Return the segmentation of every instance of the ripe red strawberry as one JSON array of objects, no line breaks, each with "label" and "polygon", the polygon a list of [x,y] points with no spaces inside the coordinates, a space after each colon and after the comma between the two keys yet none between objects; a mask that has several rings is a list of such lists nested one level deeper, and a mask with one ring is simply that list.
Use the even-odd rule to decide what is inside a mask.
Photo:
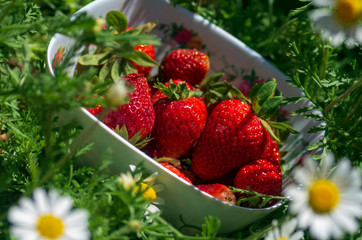
[{"label": "ripe red strawberry", "polygon": [[254,115],[248,104],[240,100],[234,99],[229,99],[217,104],[209,116],[203,132],[193,151],[192,160],[192,169],[195,174],[203,180],[207,181],[221,178],[231,172],[250,162],[255,160],[262,154],[266,144],[267,135],[258,117]]},{"label": "ripe red strawberry", "polygon": [[160,70],[160,75],[163,76],[165,82],[171,79],[181,79],[185,81],[191,85],[195,85],[201,83],[204,78],[205,78],[210,66],[209,61],[209,57],[204,53],[195,49],[176,49],[167,55],[163,61]]},{"label": "ripe red strawberry", "polygon": [[266,131],[267,137],[267,143],[265,147],[265,149],[263,153],[259,158],[261,159],[265,159],[269,161],[271,161],[277,164],[281,163],[280,162],[280,154],[279,149],[277,144],[267,132]]},{"label": "ripe red strawberry", "polygon": [[192,184],[191,180],[182,172],[177,168],[174,166],[168,163],[163,162],[159,162],[161,165],[169,170],[174,173],[181,178],[186,181],[190,183],[191,184]]},{"label": "ripe red strawberry", "polygon": [[236,198],[233,192],[226,186],[222,184],[216,184],[218,183],[214,184],[204,184],[196,185],[196,187],[205,192],[222,201],[232,204],[236,205]]},{"label": "ripe red strawberry", "polygon": [[[167,97],[161,90],[157,90],[159,91],[156,91],[154,95],[151,98],[153,103],[154,103],[158,100],[162,98],[166,98]],[[174,84],[177,85],[184,82],[183,80],[177,79],[172,81],[174,82],[172,83],[176,83]],[[187,83],[186,82],[187,89],[190,90],[194,90],[194,88],[190,85]],[[168,87],[170,82],[167,82],[164,84],[166,88],[167,87]]]},{"label": "ripe red strawberry", "polygon": [[[155,54],[154,45],[150,44],[151,45],[142,44],[140,44],[134,47],[135,50],[143,52],[147,54],[150,58],[154,60],[155,58]],[[152,67],[147,67],[141,66],[130,60],[130,61],[132,64],[136,69],[138,73],[142,74],[147,77],[150,73],[152,69]]]},{"label": "ripe red strawberry", "polygon": [[[188,91],[185,82],[176,86],[171,83],[167,89],[163,84],[159,84],[160,87],[168,97],[160,99],[153,105],[156,117],[152,133],[157,151],[159,157],[164,157],[179,158],[190,151],[199,137],[205,125],[207,116],[207,112],[205,104],[198,98],[193,96],[189,96],[190,91]],[[176,87],[175,92],[179,91],[181,94],[176,94],[171,90]]]},{"label": "ripe red strawberry", "polygon": [[[150,44],[140,44],[138,45],[137,45],[133,48],[137,51],[140,51],[146,53],[151,59],[155,60],[155,54],[154,45]],[[147,77],[150,73],[152,69],[152,67],[147,67],[141,66],[130,60],[131,63],[136,69],[139,74],[142,74]],[[126,30],[127,31],[133,30],[135,28],[131,27],[127,27]]]},{"label": "ripe red strawberry", "polygon": [[102,109],[102,106],[98,104],[94,107],[92,108],[83,107],[85,108],[85,109],[93,115],[95,115],[99,113]]},{"label": "ripe red strawberry", "polygon": [[282,177],[281,170],[279,165],[271,162],[264,159],[259,159],[255,161],[245,165],[241,168],[240,168],[235,177],[234,182],[234,187],[241,189],[252,191],[267,195],[280,196],[282,189]]},{"label": "ripe red strawberry", "polygon": [[129,138],[131,138],[137,133],[141,130],[141,137],[144,137],[150,133],[151,133],[155,118],[155,114],[152,105],[151,98],[148,87],[147,80],[142,74],[133,73],[128,75],[119,81],[127,81],[127,84],[131,85],[134,89],[129,96],[130,100],[129,103],[119,106],[118,109],[107,113],[103,121],[109,128],[115,129],[119,125],[120,129],[124,124],[127,129]]}]

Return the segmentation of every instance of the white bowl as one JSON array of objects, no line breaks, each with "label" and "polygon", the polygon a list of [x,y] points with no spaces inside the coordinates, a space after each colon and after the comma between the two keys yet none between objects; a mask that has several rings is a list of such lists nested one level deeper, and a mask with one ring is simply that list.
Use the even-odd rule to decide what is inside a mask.
[{"label": "white bowl", "polygon": [[[76,141],[87,143],[94,142],[94,148],[81,159],[82,163],[88,165],[95,165],[107,149],[111,150],[110,154],[113,159],[111,170],[112,174],[129,171],[129,165],[136,165],[143,162],[147,172],[159,172],[158,181],[166,185],[166,189],[158,195],[165,200],[165,204],[157,206],[162,210],[162,217],[177,227],[182,226],[181,217],[185,223],[195,225],[199,227],[204,223],[204,218],[210,215],[217,216],[221,221],[220,233],[229,233],[243,228],[275,211],[281,204],[262,209],[252,209],[231,205],[209,196],[169,171],[162,168],[152,159],[115,133],[83,108],[79,108],[67,114],[64,118],[72,117],[80,122],[84,129]],[[260,78],[268,79],[275,78],[278,84],[277,88],[286,96],[297,96],[301,94],[298,90],[288,85],[286,76],[257,53],[240,41],[220,28],[201,17],[182,8],[171,6],[166,0],[96,0],[83,8],[75,14],[85,11],[93,17],[104,17],[109,10],[120,10],[127,16],[130,26],[137,26],[146,22],[158,20],[158,25],[177,23],[198,34],[202,39],[210,56],[211,68],[210,72],[226,72],[237,75],[233,83],[236,87],[242,80],[241,74],[251,73],[252,68]],[[308,127],[314,123],[298,116],[291,119],[292,126],[302,133],[291,137],[283,148],[290,150],[287,159],[293,160],[304,147],[300,142],[307,140],[312,142],[316,140],[316,136],[307,134]],[[52,62],[57,51],[62,45],[66,48],[72,45],[73,40],[57,33],[52,39],[48,47],[47,60],[49,70],[53,75]],[[160,47],[156,47],[156,60],[160,62],[164,55],[176,42],[169,39]],[[157,28],[150,32],[160,37],[166,33]],[[290,105],[284,109],[291,111],[298,106]],[[72,75],[75,68],[71,68],[68,73]]]}]

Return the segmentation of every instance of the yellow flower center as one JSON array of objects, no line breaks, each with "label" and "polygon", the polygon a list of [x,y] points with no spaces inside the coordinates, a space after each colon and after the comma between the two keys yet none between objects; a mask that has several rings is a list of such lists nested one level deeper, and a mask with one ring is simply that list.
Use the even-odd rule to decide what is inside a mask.
[{"label": "yellow flower center", "polygon": [[317,180],[310,186],[309,191],[309,203],[315,212],[322,214],[327,213],[334,209],[337,204],[338,204],[339,200],[339,190],[335,184],[330,181],[326,179],[319,179],[321,180]]},{"label": "yellow flower center", "polygon": [[61,219],[52,215],[44,215],[40,217],[39,218],[37,222],[36,228],[41,236],[50,239],[55,239],[59,237],[63,234],[64,230],[64,225]]},{"label": "yellow flower center", "polygon": [[138,193],[140,190],[142,194],[147,200],[148,200],[152,202],[153,201],[155,200],[157,196],[155,190],[147,184],[143,183],[141,183],[140,186],[138,186],[134,187],[133,192]]},{"label": "yellow flower center", "polygon": [[358,22],[362,15],[362,1],[360,0],[338,0],[335,9],[335,14],[336,18],[342,25],[346,26],[350,26],[355,24]]},{"label": "yellow flower center", "polygon": [[276,240],[288,240],[288,239],[284,237],[281,237]]}]

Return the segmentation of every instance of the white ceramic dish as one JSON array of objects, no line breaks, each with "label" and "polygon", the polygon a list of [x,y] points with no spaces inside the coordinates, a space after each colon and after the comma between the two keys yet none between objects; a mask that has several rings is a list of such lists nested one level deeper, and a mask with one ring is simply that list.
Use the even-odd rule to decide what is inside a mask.
[{"label": "white ceramic dish", "polygon": [[[95,147],[82,158],[82,162],[89,165],[96,164],[107,149],[111,151],[111,156],[114,162],[111,169],[113,174],[129,171],[129,165],[136,165],[143,161],[146,168],[150,173],[159,172],[158,181],[166,185],[166,189],[158,195],[165,200],[165,204],[159,206],[165,219],[177,227],[182,226],[181,216],[185,223],[195,225],[200,227],[206,216],[213,215],[221,219],[220,233],[229,233],[240,229],[268,215],[278,208],[281,204],[263,209],[252,209],[235,206],[225,203],[209,196],[176,176],[172,173],[160,167],[156,162],[112,131],[83,108],[79,108],[66,115],[73,117],[81,123],[84,129],[78,140],[84,142],[93,142]],[[171,6],[166,0],[97,0],[83,8],[79,12],[85,11],[95,17],[104,17],[109,10],[120,10],[127,16],[130,26],[137,26],[146,22],[158,20],[160,26],[170,26],[173,22],[197,33],[202,39],[206,47],[205,51],[210,54],[211,72],[225,72],[235,76],[233,83],[236,86],[240,85],[243,75],[250,74],[253,69],[259,77],[265,79],[277,78],[278,89],[282,91],[284,96],[296,96],[300,95],[299,91],[286,83],[287,77],[258,54],[241,42],[223,30],[199,16],[179,7]],[[303,146],[302,141],[314,141],[317,137],[306,133],[308,128],[312,122],[298,117],[290,120],[294,127],[302,133],[291,137],[284,148],[290,151],[287,157],[292,160],[298,155]],[[47,60],[49,71],[53,74],[52,63],[58,48],[71,46],[73,40],[56,33],[48,46]],[[167,32],[157,27],[150,33],[158,35],[164,40],[162,47],[156,48],[156,60],[160,61],[167,50],[178,45],[174,39],[165,37]],[[296,106],[291,105],[284,109],[288,111],[294,110]],[[73,68],[68,72],[72,74]]]}]

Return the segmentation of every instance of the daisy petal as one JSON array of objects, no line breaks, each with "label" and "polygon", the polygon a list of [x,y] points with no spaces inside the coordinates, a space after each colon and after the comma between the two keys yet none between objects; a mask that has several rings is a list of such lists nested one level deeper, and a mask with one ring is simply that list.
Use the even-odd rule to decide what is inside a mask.
[{"label": "daisy petal", "polygon": [[75,227],[77,227],[81,225],[87,225],[88,217],[88,212],[84,210],[78,209],[74,210],[65,218],[65,225],[70,228]]},{"label": "daisy petal", "polygon": [[349,184],[350,182],[348,178],[351,167],[350,161],[346,160],[341,160],[338,164],[335,170],[332,174],[331,176],[331,180],[341,187],[343,187]]},{"label": "daisy petal", "polygon": [[331,231],[331,227],[329,218],[325,216],[321,215],[315,215],[315,216],[312,221],[312,223],[310,227],[310,232],[311,234],[314,238],[323,240],[325,239],[329,239]]},{"label": "daisy petal", "polygon": [[325,157],[323,159],[321,168],[320,172],[321,170],[320,174],[322,178],[326,178],[330,169],[331,169],[335,161],[333,153],[329,151],[327,151]]},{"label": "daisy petal", "polygon": [[45,190],[41,188],[38,188],[34,190],[33,195],[36,208],[38,213],[41,214],[46,214],[50,212],[50,203],[47,194]]},{"label": "daisy petal", "polygon": [[300,230],[296,232],[292,235],[291,234],[290,240],[299,240],[303,238],[304,236],[304,232]]},{"label": "daisy petal", "polygon": [[28,229],[21,227],[11,227],[10,230],[11,234],[17,238],[23,240],[35,240],[39,239],[39,236],[35,230],[36,229]]},{"label": "daisy petal", "polygon": [[67,229],[67,231],[65,233],[65,239],[68,240],[86,240],[90,239],[90,234],[88,230],[86,228],[84,229],[72,228],[74,229]]},{"label": "daisy petal", "polygon": [[306,209],[299,209],[301,210],[298,214],[298,218],[299,224],[302,228],[306,228],[310,223],[313,218],[314,218],[314,214],[312,210],[308,208]]},{"label": "daisy petal", "polygon": [[8,213],[8,219],[12,224],[26,228],[33,227],[34,227],[37,220],[37,215],[29,212],[23,211],[25,210],[19,207],[11,207]]},{"label": "daisy petal", "polygon": [[52,211],[54,215],[58,216],[62,218],[69,214],[70,210],[72,209],[73,203],[71,199],[72,198],[66,197],[59,197],[54,203],[56,207],[57,208],[52,208],[53,211]]},{"label": "daisy petal", "polygon": [[320,7],[329,7],[335,4],[336,0],[313,0],[312,3],[314,5]]},{"label": "daisy petal", "polygon": [[34,205],[32,201],[30,200],[32,199],[26,198],[21,198],[19,201],[19,205],[23,210],[23,211],[28,213],[30,214],[37,215],[37,213]]},{"label": "daisy petal", "polygon": [[352,234],[356,232],[359,228],[359,226],[358,221],[357,221],[352,217],[351,217],[346,214],[343,213],[339,214],[335,214],[334,220],[335,220],[340,227],[346,230],[350,233]]},{"label": "daisy petal", "polygon": [[289,236],[293,233],[297,226],[297,219],[293,219],[289,221],[282,226],[281,225],[281,230],[282,236]]},{"label": "daisy petal", "polygon": [[354,32],[354,37],[358,43],[362,45],[362,27],[357,25],[356,27],[355,25],[355,28],[353,32]]}]

